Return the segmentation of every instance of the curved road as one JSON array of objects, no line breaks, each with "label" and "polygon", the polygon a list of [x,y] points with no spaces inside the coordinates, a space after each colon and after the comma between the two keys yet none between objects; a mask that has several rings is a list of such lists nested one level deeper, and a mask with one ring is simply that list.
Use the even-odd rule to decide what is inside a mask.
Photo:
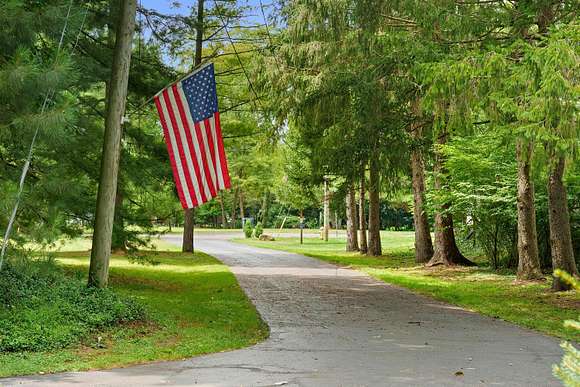
[{"label": "curved road", "polygon": [[[197,233],[196,247],[218,258],[228,265],[271,329],[271,337],[264,342],[246,349],[198,357],[183,361],[164,362],[113,370],[60,374],[0,380],[0,385],[56,385],[129,386],[156,385],[237,386],[309,386],[474,385],[537,386],[560,385],[551,375],[551,364],[558,362],[561,355],[558,340],[420,296],[403,289],[382,283],[355,271],[340,268],[300,255],[239,245],[228,241],[232,234],[213,234]],[[177,244],[181,238],[169,236]]]}]

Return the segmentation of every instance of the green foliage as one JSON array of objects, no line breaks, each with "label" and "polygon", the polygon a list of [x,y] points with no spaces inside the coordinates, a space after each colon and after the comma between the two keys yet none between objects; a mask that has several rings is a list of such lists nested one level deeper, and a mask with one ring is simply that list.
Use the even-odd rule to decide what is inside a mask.
[{"label": "green foliage", "polygon": [[7,262],[0,275],[0,352],[43,351],[64,348],[87,339],[88,335],[107,328],[132,321],[144,320],[145,314],[142,306],[128,298],[122,297],[108,289],[87,288],[84,281],[67,275],[50,259],[31,260],[25,259],[15,261],[14,259]]},{"label": "green foliage", "polygon": [[[109,2],[73,2],[67,19],[69,2],[54,0],[36,2],[11,0],[0,4],[0,126],[0,172],[3,178],[0,184],[0,229],[4,230],[15,196],[16,188],[33,133],[40,129],[15,228],[13,241],[20,243],[31,241],[44,244],[52,243],[64,234],[75,236],[92,223],[100,161],[104,119],[105,82],[109,77],[111,53],[109,18]],[[141,104],[173,78],[174,71],[164,64],[159,46],[153,42],[140,41],[136,46],[130,78],[127,115],[131,120],[125,123],[113,242],[114,248],[133,249],[148,243],[128,226],[137,225],[148,231],[156,219],[178,218],[174,210],[179,207],[171,180],[166,150],[154,111],[149,105],[135,115],[134,107]],[[67,24],[61,48],[57,50],[65,20]],[[45,110],[41,114],[44,98],[50,94]]]},{"label": "green foliage", "polygon": [[253,228],[250,220],[246,220],[243,228],[244,234],[246,238],[251,238],[253,233]]},{"label": "green foliage", "polygon": [[[576,257],[580,257],[580,163],[572,163],[569,169],[566,177],[567,191],[569,198],[569,204],[571,228],[571,233],[575,258]],[[580,264],[580,259],[577,259],[577,264]]]},{"label": "green foliage", "polygon": [[[428,196],[433,205],[449,202],[453,203],[450,210],[456,218],[464,220],[469,218],[470,222],[464,226],[465,232],[485,254],[494,268],[505,267],[515,267],[517,263],[517,217],[515,204],[517,192],[514,183],[516,179],[515,148],[510,137],[499,137],[496,132],[484,129],[469,137],[456,137],[442,149],[447,159],[445,165],[450,178],[448,184],[449,189],[443,193],[429,194]],[[538,184],[538,189],[542,189],[543,185]]]},{"label": "green foliage", "polygon": [[[565,353],[560,364],[553,366],[553,374],[557,377],[568,387],[575,387],[580,386],[580,351],[574,347],[570,342],[563,342],[561,345]],[[553,274],[571,285],[576,291],[580,291],[580,281],[567,273],[557,269]],[[563,326],[580,333],[580,322],[573,320],[566,320]]]},{"label": "green foliage", "polygon": [[[24,190],[23,201],[16,226],[22,236],[43,241],[54,240],[55,235],[64,232],[74,235],[78,228],[74,224],[66,222],[63,213],[66,201],[71,194],[86,193],[86,187],[81,180],[74,187],[63,188],[71,182],[65,180],[62,166],[55,163],[54,150],[62,150],[68,146],[76,110],[72,91],[79,81],[79,72],[71,55],[63,49],[58,51],[58,44],[67,9],[58,1],[28,2],[12,0],[0,3],[0,124],[0,173],[3,177],[0,183],[0,227],[3,231],[7,223],[7,217],[14,203],[21,170],[34,134],[38,130],[36,157],[32,161],[29,173],[30,178]],[[69,28],[79,27],[74,15],[69,18]]]},{"label": "green foliage", "polygon": [[[381,158],[384,175],[395,174],[407,165],[404,152],[401,120],[403,115],[401,108],[404,104],[395,90],[406,90],[406,79],[402,77],[388,78],[397,71],[396,62],[407,60],[391,50],[392,46],[388,37],[376,36],[372,28],[367,25],[363,16],[355,13],[357,2],[338,0],[316,2],[306,0],[288,3],[284,10],[288,29],[280,33],[280,46],[272,56],[264,59],[265,71],[261,74],[259,85],[273,96],[269,107],[279,121],[287,120],[289,143],[297,161],[285,172],[291,183],[301,181],[303,187],[320,184],[326,175],[354,180],[360,175],[361,164],[370,158]],[[288,201],[294,201],[292,195],[288,195]],[[299,175],[301,179],[296,179],[291,175]]]},{"label": "green foliage", "polygon": [[[126,256],[113,255],[111,261],[110,287],[118,294],[137,299],[147,310],[149,321],[118,325],[89,336],[82,342],[89,345],[98,344],[98,336],[102,337],[97,350],[74,347],[46,352],[0,352],[0,377],[69,371],[77,371],[127,366],[157,360],[178,360],[198,355],[241,348],[257,343],[268,336],[267,328],[227,267],[214,258],[196,251],[195,255],[184,253],[168,252],[148,252],[150,260],[158,260],[160,265],[134,265]],[[89,261],[86,252],[59,253],[57,264],[71,275],[85,277]],[[67,251],[78,247],[66,245]],[[51,321],[38,321],[44,325]]]},{"label": "green foliage", "polygon": [[257,223],[254,229],[253,234],[255,238],[259,238],[263,233],[263,227],[261,222],[257,222]]}]

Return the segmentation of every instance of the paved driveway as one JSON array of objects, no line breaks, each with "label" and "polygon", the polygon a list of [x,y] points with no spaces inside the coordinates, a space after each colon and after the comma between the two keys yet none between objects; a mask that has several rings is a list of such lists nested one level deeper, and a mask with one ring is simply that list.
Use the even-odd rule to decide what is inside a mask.
[{"label": "paved driveway", "polygon": [[[1,380],[0,385],[105,385],[124,386],[135,385],[262,386],[379,386],[402,385],[417,386],[476,385],[535,386],[560,385],[551,375],[551,365],[559,361],[561,355],[558,340],[420,296],[403,289],[382,283],[355,271],[344,269],[300,255],[236,244],[227,240],[232,234],[218,235],[200,232],[196,236],[196,248],[215,256],[228,265],[271,329],[271,337],[264,342],[247,349],[198,357],[183,361],[163,362],[114,370],[60,374]],[[166,236],[178,244],[180,237]]]}]

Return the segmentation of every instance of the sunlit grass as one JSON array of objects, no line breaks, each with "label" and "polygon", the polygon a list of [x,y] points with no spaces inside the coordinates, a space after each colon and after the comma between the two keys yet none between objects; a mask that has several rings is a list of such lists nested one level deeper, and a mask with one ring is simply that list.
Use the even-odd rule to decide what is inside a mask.
[{"label": "sunlit grass", "polygon": [[[74,238],[64,238],[46,246],[33,243],[28,243],[25,247],[34,251],[50,252],[54,253],[63,252],[83,252],[90,251],[92,243],[92,237],[89,233],[82,236]],[[157,234],[158,235],[144,235],[142,236],[146,243],[146,250],[169,251],[181,251],[180,247],[163,239],[161,235]]]},{"label": "sunlit grass", "polygon": [[[215,259],[203,253],[187,254],[173,252],[149,253],[149,259],[157,264],[144,265],[133,263],[128,257],[115,255],[111,261],[110,286],[119,293],[135,299],[146,306],[150,320],[145,323],[119,327],[87,337],[82,346],[48,353],[0,353],[0,376],[20,375],[43,372],[73,371],[100,368],[107,368],[158,360],[181,359],[196,355],[244,347],[255,343],[267,337],[267,328],[227,267]],[[88,265],[88,253],[61,253],[58,259],[71,275],[85,277]],[[97,346],[99,336],[103,337]]]},{"label": "sunlit grass", "polygon": [[[405,287],[419,293],[444,301],[496,318],[508,321],[555,336],[576,341],[580,341],[580,334],[564,328],[563,322],[568,319],[577,319],[580,308],[580,298],[576,292],[555,293],[550,291],[550,280],[543,282],[520,283],[515,280],[515,275],[496,272],[485,266],[466,268],[427,268],[414,262],[414,235],[410,232],[382,232],[383,257],[368,257],[345,251],[345,239],[335,238],[326,242],[319,239],[306,238],[301,246],[298,238],[280,238],[273,242],[265,242],[252,239],[236,239],[236,241],[254,246],[298,253],[342,266],[357,269],[385,282]],[[474,260],[481,262],[481,257]]]}]

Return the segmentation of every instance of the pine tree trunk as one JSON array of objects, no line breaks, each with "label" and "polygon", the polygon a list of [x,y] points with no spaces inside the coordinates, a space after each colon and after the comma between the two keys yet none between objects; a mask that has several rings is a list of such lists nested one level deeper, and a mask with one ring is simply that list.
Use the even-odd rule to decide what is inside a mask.
[{"label": "pine tree trunk", "polygon": [[[414,204],[414,211],[413,215],[415,234],[415,259],[417,263],[427,263],[432,257],[434,253],[429,226],[427,213],[425,207],[425,190],[424,163],[422,151],[418,146],[414,146],[411,152],[412,185]],[[421,138],[421,128],[416,124],[412,129],[412,137],[416,140]]]},{"label": "pine tree trunk", "polygon": [[379,197],[380,185],[380,181],[378,161],[375,157],[372,157],[370,161],[369,190],[369,213],[368,236],[368,244],[367,255],[374,256],[380,256],[382,253],[382,249],[380,235],[380,201]]},{"label": "pine tree trunk", "polygon": [[113,226],[113,232],[111,250],[114,251],[127,251],[127,237],[124,226],[123,209],[123,194],[119,186],[122,184],[122,179],[118,177],[118,181],[116,193],[115,198],[115,210]]},{"label": "pine tree trunk", "polygon": [[[566,189],[563,182],[563,178],[565,166],[565,158],[561,156],[552,155],[551,159],[548,187],[550,239],[553,270],[559,269],[578,277],[578,272],[575,261],[571,235]],[[558,291],[569,290],[571,286],[555,276],[552,289]]]},{"label": "pine tree trunk", "polygon": [[359,250],[357,234],[356,223],[356,201],[354,188],[353,188],[352,184],[348,187],[348,191],[346,195],[346,211],[347,233],[347,238],[346,251],[357,251]]},{"label": "pine tree trunk", "polygon": [[190,253],[194,251],[194,235],[195,217],[195,213],[193,208],[189,209],[184,209],[184,224],[183,235],[182,248],[182,252],[188,252]]},{"label": "pine tree trunk", "polygon": [[115,208],[115,197],[117,190],[117,181],[121,146],[122,128],[122,121],[125,110],[131,55],[132,43],[135,26],[136,0],[123,0],[117,30],[110,85],[110,90],[107,101],[107,113],[105,123],[105,131],[101,164],[101,171],[98,191],[94,230],[88,281],[88,285],[101,288],[107,286],[113,224]]},{"label": "pine tree trunk", "polygon": [[196,33],[196,37],[195,62],[195,67],[199,66],[202,62],[203,38],[204,31],[205,27],[204,22],[204,6],[205,0],[197,0],[197,10]]},{"label": "pine tree trunk", "polygon": [[357,237],[357,250],[359,245],[358,240],[359,220],[358,207],[357,192],[357,188],[355,184],[354,183],[352,187],[353,191],[353,200],[354,219],[353,223],[355,232]]},{"label": "pine tree trunk", "polygon": [[[435,247],[433,256],[427,264],[428,266],[443,265],[450,266],[457,265],[472,266],[474,264],[462,255],[457,246],[454,232],[453,217],[448,211],[450,207],[450,203],[444,203],[437,211],[435,215]],[[436,149],[435,168],[434,166],[435,177],[434,186],[435,190],[440,191],[444,189],[444,176],[446,172],[444,166],[444,158],[440,151]],[[445,131],[438,136],[437,143],[444,146],[447,140],[447,134]]]},{"label": "pine tree trunk", "polygon": [[[194,238],[195,214],[193,209],[185,209],[184,218],[184,225],[182,247],[182,252],[193,252],[194,246]],[[204,0],[198,0],[196,35],[196,46],[194,62],[196,68],[201,64],[202,56],[203,32],[204,22],[203,24],[204,12]]]},{"label": "pine tree trunk", "polygon": [[367,240],[366,221],[366,215],[365,206],[366,202],[365,197],[366,192],[365,183],[365,167],[363,163],[361,175],[360,185],[359,204],[359,213],[358,211],[359,219],[359,225],[360,229],[359,240],[359,249],[362,254],[366,254],[368,250]]},{"label": "pine tree trunk", "polygon": [[521,280],[539,279],[543,278],[540,265],[537,240],[536,221],[534,198],[534,189],[531,177],[531,163],[533,152],[533,142],[518,138],[516,152],[518,168],[518,178],[517,185],[518,189],[517,200],[518,228],[518,261],[517,278]]}]

